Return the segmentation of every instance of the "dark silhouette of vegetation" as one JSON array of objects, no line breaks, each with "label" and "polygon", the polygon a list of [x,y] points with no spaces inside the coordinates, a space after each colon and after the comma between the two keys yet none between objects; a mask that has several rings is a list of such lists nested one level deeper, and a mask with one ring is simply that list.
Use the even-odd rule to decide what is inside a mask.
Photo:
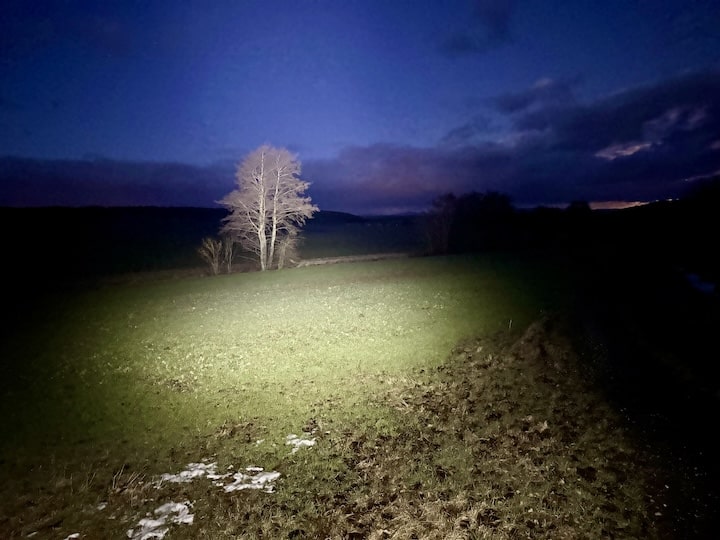
[{"label": "dark silhouette of vegetation", "polygon": [[457,199],[451,192],[437,197],[432,202],[432,207],[425,217],[423,225],[425,238],[427,242],[428,250],[431,254],[444,254],[450,252],[450,240],[456,212]]},{"label": "dark silhouette of vegetation", "polygon": [[581,201],[577,200],[572,202],[566,207],[566,212],[574,216],[589,216],[592,211],[590,205],[587,201]]},{"label": "dark silhouette of vegetation", "polygon": [[706,206],[713,205],[716,209],[720,203],[720,175],[698,181],[693,184],[684,198],[687,201]]},{"label": "dark silhouette of vegetation", "polygon": [[456,197],[450,193],[439,196],[432,203],[432,210],[426,215],[424,226],[429,252],[434,254],[503,249],[512,244],[514,236],[514,217],[515,211],[508,196],[497,192],[473,192]]}]

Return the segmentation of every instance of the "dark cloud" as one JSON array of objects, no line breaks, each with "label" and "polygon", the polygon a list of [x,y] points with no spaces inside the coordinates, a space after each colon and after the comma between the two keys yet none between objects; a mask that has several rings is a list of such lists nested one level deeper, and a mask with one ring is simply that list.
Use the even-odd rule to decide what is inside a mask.
[{"label": "dark cloud", "polygon": [[[508,194],[516,205],[562,204],[574,200],[602,201],[615,200],[655,200],[681,195],[691,184],[690,180],[720,172],[720,71],[695,73],[624,91],[590,103],[565,102],[529,96],[504,109],[512,128],[494,142],[482,131],[492,124],[480,115],[452,130],[434,148],[384,144],[345,148],[335,158],[304,160],[302,177],[311,183],[309,194],[321,209],[348,211],[363,214],[423,210],[436,195],[446,192],[497,191]],[[57,161],[5,158],[0,159],[0,205],[25,206],[52,205],[121,205],[210,206],[233,188],[233,162],[204,167],[171,163],[131,163],[98,158],[75,161]]]},{"label": "dark cloud", "polygon": [[202,167],[177,163],[127,162],[103,159],[71,160],[42,160],[7,157],[0,159],[0,206],[22,207],[27,206],[177,206],[214,207],[214,203],[233,188],[233,169],[225,165]]},{"label": "dark cloud", "polygon": [[[464,192],[484,186],[488,189],[497,190],[502,186],[502,179],[512,175],[514,165],[509,154],[498,147],[487,145],[480,149],[467,147],[457,148],[422,148],[379,144],[374,146],[345,148],[335,159],[307,161],[304,166],[304,177],[312,183],[310,190],[312,197],[324,209],[340,209],[361,214],[421,211],[437,194],[448,191]],[[489,173],[483,178],[479,177],[480,170]]]},{"label": "dark cloud", "polygon": [[687,137],[693,132],[706,138],[713,136],[713,127],[717,128],[720,100],[720,71],[710,71],[690,74],[658,83],[617,93],[607,98],[590,104],[556,108],[549,107],[529,112],[516,118],[514,127],[519,131],[541,131],[551,133],[557,145],[578,151],[599,151],[610,145],[639,142],[661,143],[660,130],[667,138],[673,134]]},{"label": "dark cloud", "polygon": [[[526,99],[523,106],[513,107],[516,128],[500,142],[459,145],[441,144],[433,148],[381,145],[345,149],[336,159],[308,162],[305,168],[307,178],[313,182],[313,196],[328,207],[358,212],[387,211],[401,208],[416,210],[425,207],[433,197],[443,192],[498,191],[508,194],[517,205],[561,204],[574,200],[602,201],[613,200],[654,200],[679,196],[689,187],[688,179],[720,172],[720,74],[715,71],[688,75],[656,84],[625,91],[589,104],[547,105],[523,114],[530,104],[539,100]],[[466,134],[475,135],[471,122],[450,131],[445,139],[461,141]]]},{"label": "dark cloud", "polygon": [[441,144],[453,146],[468,144],[472,142],[476,142],[480,137],[487,135],[493,131],[493,122],[489,117],[482,115],[475,115],[470,121],[448,132],[441,140]]},{"label": "dark cloud", "polygon": [[565,81],[561,81],[546,78],[538,80],[532,87],[520,92],[509,93],[498,96],[492,100],[495,107],[498,111],[508,114],[526,111],[534,106],[547,107],[556,106],[568,106],[575,103],[573,88],[580,82],[579,78]]},{"label": "dark cloud", "polygon": [[648,3],[648,7],[663,11],[663,24],[659,33],[662,39],[661,46],[671,48],[681,46],[692,53],[695,58],[706,58],[711,62],[717,62],[720,58],[718,47],[720,43],[720,11],[717,4],[717,0],[695,0],[690,3],[685,2],[671,3],[667,2],[659,3]]},{"label": "dark cloud", "polygon": [[486,52],[507,42],[511,37],[511,23],[515,8],[515,0],[475,0],[472,4],[472,10],[467,27],[455,32],[446,38],[441,45],[441,51],[447,55],[454,56]]}]

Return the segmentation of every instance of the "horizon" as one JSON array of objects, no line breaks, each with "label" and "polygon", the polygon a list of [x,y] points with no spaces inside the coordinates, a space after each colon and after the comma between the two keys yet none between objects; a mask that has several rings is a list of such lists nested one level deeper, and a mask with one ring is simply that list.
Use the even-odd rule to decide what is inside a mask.
[{"label": "horizon", "polygon": [[[140,205],[106,205],[91,204],[87,205],[48,205],[26,206],[0,206],[0,210],[40,210],[67,209],[71,210],[92,209],[106,210],[117,209],[158,209],[181,210],[201,210],[228,211],[221,206],[167,206],[150,204]],[[592,211],[622,210],[659,203],[676,201],[681,199],[666,199],[651,201],[573,201],[551,205],[517,206],[511,203],[512,208],[517,211],[529,211],[545,209],[560,210],[565,210],[574,202],[586,202]],[[364,218],[387,217],[409,217],[422,216],[432,211],[429,207],[423,210],[388,213],[369,213],[365,214],[349,212],[342,210],[320,208],[313,217],[319,213],[330,214],[339,214]]]}]

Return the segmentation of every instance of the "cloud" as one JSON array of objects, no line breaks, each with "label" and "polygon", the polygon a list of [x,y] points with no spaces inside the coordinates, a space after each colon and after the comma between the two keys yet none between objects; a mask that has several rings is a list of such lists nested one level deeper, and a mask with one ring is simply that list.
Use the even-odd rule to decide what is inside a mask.
[{"label": "cloud", "polygon": [[547,107],[552,106],[567,106],[576,102],[573,87],[580,83],[580,78],[564,81],[560,81],[549,78],[542,78],[529,88],[519,92],[505,94],[498,96],[492,100],[497,110],[506,114],[522,112],[537,106]]},{"label": "cloud", "polygon": [[595,156],[609,160],[619,159],[618,158],[630,156],[638,152],[650,149],[653,145],[648,142],[631,142],[629,143],[612,145],[606,148],[602,149],[595,153]]},{"label": "cloud", "polygon": [[0,158],[0,206],[22,207],[27,206],[176,206],[213,207],[215,201],[221,198],[233,188],[233,169],[225,165],[203,167],[178,163],[130,162],[101,159],[73,160],[43,160],[12,157]]},{"label": "cloud", "polygon": [[[498,110],[496,101],[489,103],[493,118],[478,115],[451,130],[436,146],[425,147],[391,144],[346,147],[332,158],[304,160],[302,177],[311,183],[309,194],[320,209],[348,211],[361,214],[424,210],[435,196],[445,192],[498,191],[509,195],[517,206],[561,204],[574,200],[601,201],[646,201],[680,196],[692,181],[720,171],[720,72],[712,70],[690,74],[623,91],[591,102],[566,101],[537,97],[530,91],[517,92],[516,105]],[[211,206],[233,188],[233,163],[225,162],[205,167],[173,163],[145,163],[92,159],[63,162],[2,157],[0,161],[0,205],[22,206],[57,205],[120,205]],[[490,140],[495,121],[511,126],[499,139]]]},{"label": "cloud", "polygon": [[401,210],[407,212],[424,210],[434,197],[440,193],[451,191],[459,193],[479,188],[478,171],[490,172],[485,178],[484,187],[495,190],[501,188],[501,180],[511,174],[514,166],[505,152],[498,148],[489,146],[479,150],[467,147],[455,148],[442,147],[428,148],[382,144],[365,147],[352,147],[344,149],[336,158],[309,161],[304,164],[304,177],[312,183],[310,190],[314,200],[324,209],[340,209],[360,214],[375,213],[387,213]]},{"label": "cloud", "polygon": [[493,127],[493,122],[488,116],[482,115],[475,115],[470,121],[458,127],[453,129],[441,138],[440,144],[454,146],[467,144],[477,140],[481,137],[492,133]]},{"label": "cloud", "polygon": [[551,99],[542,99],[529,96],[504,110],[514,129],[496,142],[473,142],[484,122],[472,120],[451,130],[436,147],[423,148],[385,144],[347,148],[332,159],[311,161],[305,164],[306,177],[313,183],[310,191],[321,207],[362,213],[402,207],[409,211],[423,208],[437,195],[444,192],[499,191],[508,194],[517,205],[561,204],[574,200],[603,201],[647,201],[680,196],[688,186],[687,179],[705,176],[720,169],[720,155],[717,135],[720,131],[720,73],[708,70],[624,91],[590,103],[567,102],[561,106]]},{"label": "cloud", "polygon": [[502,45],[511,39],[511,24],[515,9],[515,0],[474,0],[473,9],[469,19],[468,26],[449,35],[442,43],[440,49],[445,54],[451,56],[458,56],[470,54],[482,53]]},{"label": "cloud", "polygon": [[694,132],[708,136],[713,126],[717,128],[719,103],[720,71],[708,71],[690,74],[653,84],[627,90],[589,104],[574,104],[564,108],[550,107],[534,110],[514,117],[515,130],[551,131],[559,143],[576,150],[586,149],[596,151],[611,145],[637,141],[657,142],[676,136],[684,137]]}]

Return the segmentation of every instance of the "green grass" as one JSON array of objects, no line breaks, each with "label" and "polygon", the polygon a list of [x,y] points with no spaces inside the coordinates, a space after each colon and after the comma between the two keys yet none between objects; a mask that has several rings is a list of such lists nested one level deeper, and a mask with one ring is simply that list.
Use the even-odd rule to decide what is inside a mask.
[{"label": "green grass", "polygon": [[[538,294],[530,280],[520,283],[511,266],[497,260],[426,258],[247,274],[100,289],[55,301],[40,318],[36,335],[11,340],[5,353],[7,374],[3,379],[15,414],[4,418],[4,430],[32,444],[40,431],[49,442],[68,434],[69,426],[78,438],[135,439],[147,429],[164,433],[170,441],[184,432],[199,433],[225,418],[265,416],[284,429],[308,415],[313,404],[336,394],[352,406],[366,393],[353,383],[358,379],[381,373],[396,374],[408,369],[438,364],[459,338],[497,330],[513,321],[520,329],[541,309],[532,296]],[[63,420],[70,414],[77,420],[72,427]],[[13,436],[5,440],[15,447]]]},{"label": "green grass", "polygon": [[417,219],[412,218],[398,219],[370,218],[364,221],[329,225],[318,224],[311,220],[303,232],[299,251],[303,259],[395,252],[420,253],[427,249],[423,235],[423,230]]},{"label": "green grass", "polygon": [[[121,536],[147,512],[169,500],[192,499],[197,525],[173,528],[173,538],[266,537],[368,537],[439,537],[465,519],[488,530],[477,538],[509,538],[518,527],[531,528],[516,501],[501,506],[498,493],[528,488],[553,498],[573,464],[555,453],[553,470],[525,456],[520,469],[502,457],[482,457],[482,445],[492,439],[508,452],[522,443],[550,455],[557,447],[526,435],[544,430],[526,416],[565,403],[555,385],[533,395],[534,404],[513,407],[518,389],[538,384],[537,369],[521,369],[511,362],[497,371],[484,396],[473,374],[479,367],[458,367],[455,377],[446,378],[446,359],[458,343],[505,333],[510,341],[545,312],[566,307],[573,291],[566,274],[552,261],[519,261],[498,256],[403,259],[107,287],[76,293],[56,293],[28,325],[21,325],[3,344],[0,470],[2,481],[0,530],[6,538],[39,532],[49,538],[80,532],[88,538]],[[153,478],[208,457],[223,467],[257,465],[283,473],[276,495],[241,491],[229,496],[206,484],[153,487]],[[284,438],[315,426],[318,446],[290,455]],[[475,473],[480,458],[497,469],[492,475]],[[512,528],[488,525],[503,511]],[[479,406],[491,423],[468,420]],[[574,501],[557,514],[566,517],[578,510]],[[578,455],[598,442],[578,440]],[[467,358],[481,358],[475,343]],[[578,438],[593,431],[583,424]],[[109,502],[106,511],[94,510],[103,501]],[[489,341],[484,362],[494,354]],[[624,491],[638,489],[632,481]]]}]

